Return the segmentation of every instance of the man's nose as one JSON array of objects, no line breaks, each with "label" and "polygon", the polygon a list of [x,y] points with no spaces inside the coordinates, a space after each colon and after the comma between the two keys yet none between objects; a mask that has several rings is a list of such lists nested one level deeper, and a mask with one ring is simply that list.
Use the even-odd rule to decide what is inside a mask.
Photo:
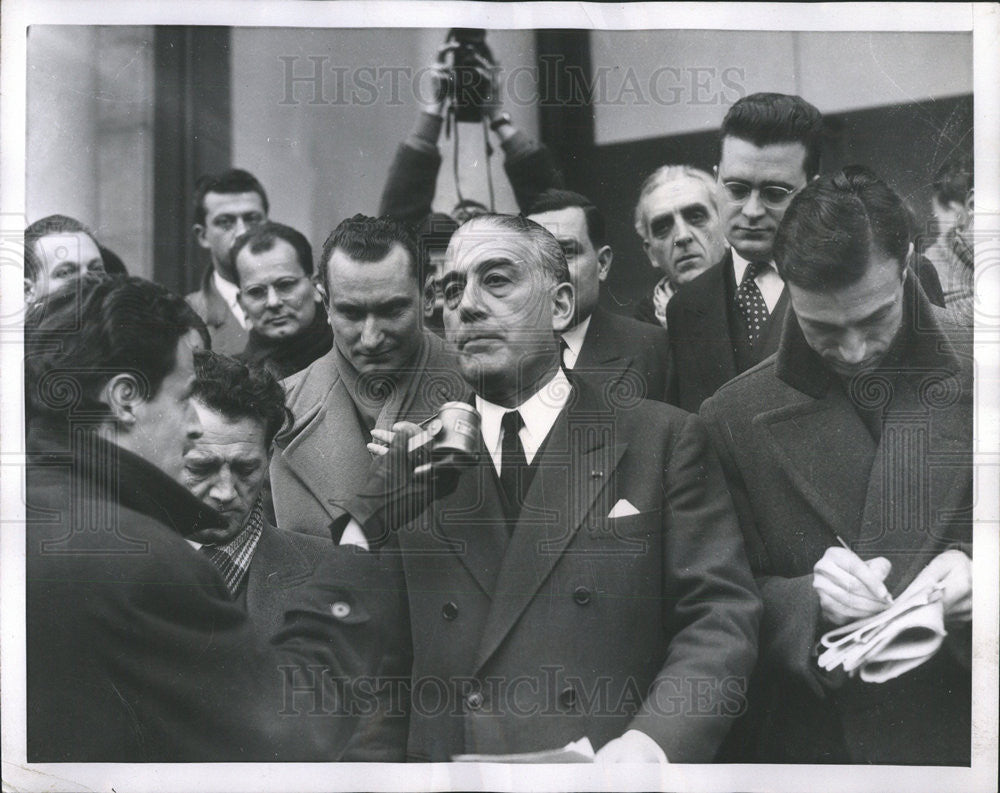
[{"label": "man's nose", "polygon": [[761,199],[759,190],[753,189],[750,195],[742,208],[742,214],[748,218],[754,219],[761,217],[765,214],[765,208]]},{"label": "man's nose", "polygon": [[368,316],[364,321],[361,332],[360,343],[362,347],[369,350],[377,348],[382,340],[382,331],[376,318],[372,316]]},{"label": "man's nose", "polygon": [[691,241],[692,235],[690,227],[687,223],[680,219],[678,219],[676,225],[674,243],[678,246],[685,246]]},{"label": "man's nose", "polygon": [[863,334],[855,332],[851,332],[844,335],[841,339],[838,345],[838,351],[841,359],[844,363],[853,364],[859,363],[865,359],[867,346],[865,338]]},{"label": "man's nose", "polygon": [[275,308],[282,304],[274,285],[268,284],[267,289],[266,306],[269,308]]},{"label": "man's nose", "polygon": [[235,500],[236,496],[236,491],[232,476],[227,467],[225,467],[219,473],[212,486],[209,492],[209,497],[222,506],[227,506]]}]

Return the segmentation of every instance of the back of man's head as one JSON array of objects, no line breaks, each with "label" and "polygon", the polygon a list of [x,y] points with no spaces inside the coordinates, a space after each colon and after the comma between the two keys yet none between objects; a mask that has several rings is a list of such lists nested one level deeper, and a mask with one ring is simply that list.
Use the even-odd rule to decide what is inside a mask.
[{"label": "back of man's head", "polygon": [[196,378],[193,395],[200,403],[230,419],[247,418],[259,423],[265,428],[264,437],[266,449],[270,450],[273,439],[286,423],[291,423],[291,413],[285,405],[285,393],[279,381],[267,369],[250,365],[231,357],[209,351],[198,352],[195,358]]},{"label": "back of man's head", "polygon": [[561,189],[551,188],[544,191],[537,196],[525,214],[529,216],[571,208],[579,208],[583,211],[587,226],[587,233],[595,252],[607,244],[606,222],[603,215],[590,199],[579,193]]},{"label": "back of man's head", "polygon": [[281,240],[289,244],[295,251],[298,262],[305,275],[311,277],[314,271],[313,251],[310,244],[304,235],[292,227],[272,221],[266,221],[238,237],[230,252],[230,265],[234,273],[239,276],[236,262],[240,253],[245,249],[254,255],[273,250],[276,241]]},{"label": "back of man's head", "polygon": [[44,270],[44,263],[39,260],[35,245],[41,238],[52,235],[59,235],[77,233],[86,234],[99,246],[95,236],[91,230],[75,218],[59,214],[53,214],[36,221],[27,227],[24,232],[24,277],[34,282]]},{"label": "back of man's head", "polygon": [[755,93],[742,98],[732,105],[725,117],[720,132],[720,145],[728,136],[745,140],[760,148],[771,144],[786,143],[801,143],[806,149],[804,168],[807,178],[811,179],[819,172],[822,146],[823,119],[818,109],[798,96],[776,93]]},{"label": "back of man's head", "polygon": [[779,273],[786,282],[808,291],[838,290],[859,281],[867,272],[873,252],[898,262],[901,274],[910,250],[910,228],[906,208],[899,196],[870,170],[862,166],[846,166],[841,172],[816,179],[797,194],[786,212],[777,234],[774,248],[775,260]]},{"label": "back of man's head", "polygon": [[117,374],[131,374],[140,393],[135,396],[147,400],[155,397],[166,376],[174,369],[179,340],[195,329],[206,348],[211,344],[205,324],[183,299],[160,286],[140,278],[104,275],[86,277],[53,293],[45,303],[29,310],[25,322],[26,386],[29,408],[33,416],[63,422],[75,415],[88,415],[92,418],[107,417],[107,407],[100,402],[101,389]]},{"label": "back of man's head", "polygon": [[203,175],[196,181],[193,205],[194,215],[194,224],[203,226],[206,220],[205,196],[209,193],[226,194],[256,193],[260,196],[265,214],[269,212],[269,204],[266,192],[259,180],[249,172],[241,169],[231,169],[223,172]]},{"label": "back of man's head", "polygon": [[335,250],[340,250],[354,261],[363,262],[379,262],[386,258],[394,245],[400,245],[407,253],[411,274],[416,284],[422,285],[418,278],[419,254],[416,239],[410,228],[403,223],[387,216],[378,218],[357,214],[338,225],[325,241],[318,268],[318,280],[324,289],[329,289],[328,278],[328,264]]}]

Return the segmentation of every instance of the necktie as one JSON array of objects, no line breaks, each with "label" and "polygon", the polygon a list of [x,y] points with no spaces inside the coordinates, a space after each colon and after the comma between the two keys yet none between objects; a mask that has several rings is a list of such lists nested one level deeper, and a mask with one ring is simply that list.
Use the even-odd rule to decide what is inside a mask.
[{"label": "necktie", "polygon": [[560,366],[565,370],[569,370],[573,368],[567,365],[566,354],[569,349],[567,344],[564,339],[560,335],[559,340]]},{"label": "necktie", "polygon": [[766,262],[751,262],[747,265],[736,295],[736,300],[745,324],[750,345],[754,346],[759,340],[761,334],[769,319],[769,312],[761,292],[755,281],[756,276],[771,266]]},{"label": "necktie", "polygon": [[508,517],[515,519],[519,513],[522,501],[519,488],[519,483],[523,470],[527,465],[526,457],[519,436],[519,431],[523,425],[523,420],[518,410],[511,410],[504,414],[501,421],[503,436],[501,446],[501,459],[500,482],[510,509]]}]

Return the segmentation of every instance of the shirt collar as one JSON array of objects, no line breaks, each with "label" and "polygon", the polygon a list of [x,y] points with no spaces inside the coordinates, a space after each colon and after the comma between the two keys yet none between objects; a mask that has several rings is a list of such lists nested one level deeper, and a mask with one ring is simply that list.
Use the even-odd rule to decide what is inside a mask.
[{"label": "shirt collar", "polygon": [[592,315],[590,315],[575,326],[562,333],[562,338],[568,349],[563,362],[566,367],[570,369],[574,367],[583,345],[588,328],[591,321]]},{"label": "shirt collar", "polygon": [[750,262],[739,254],[734,247],[732,250],[732,258],[735,278],[735,282],[737,287],[741,284],[745,271]]},{"label": "shirt collar", "polygon": [[214,286],[227,305],[243,326],[246,328],[247,324],[244,312],[237,299],[240,290],[238,286],[221,277],[218,272],[213,270],[212,276]]},{"label": "shirt collar", "polygon": [[[561,366],[553,377],[527,399],[516,407],[522,417],[524,425],[519,434],[525,454],[526,461],[530,464],[569,398],[572,387]],[[511,409],[490,402],[476,394],[476,407],[481,417],[481,431],[484,444],[489,451],[496,467],[499,469],[501,441],[501,421],[504,414]]]}]

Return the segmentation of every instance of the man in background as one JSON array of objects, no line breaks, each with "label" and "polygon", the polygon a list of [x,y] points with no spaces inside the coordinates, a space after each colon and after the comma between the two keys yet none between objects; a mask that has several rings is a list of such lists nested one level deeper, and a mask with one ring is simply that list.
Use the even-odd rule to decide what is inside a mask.
[{"label": "man in background", "polygon": [[185,297],[208,327],[213,350],[229,354],[239,354],[247,344],[249,323],[237,298],[239,289],[230,251],[238,237],[267,220],[269,205],[265,189],[252,174],[240,169],[234,169],[218,174],[203,175],[197,182],[194,199],[194,217],[193,232],[198,245],[209,252],[210,266],[205,270],[200,288]]},{"label": "man in background", "polygon": [[662,330],[607,311],[599,305],[601,284],[607,279],[613,260],[613,251],[607,240],[604,217],[595,205],[583,195],[570,191],[550,189],[544,192],[532,203],[527,216],[545,228],[557,239],[565,255],[575,296],[575,313],[570,326],[561,332],[563,367],[591,379],[607,398],[663,400],[668,350],[667,334]]},{"label": "man in background", "polygon": [[666,165],[655,170],[642,184],[635,210],[634,225],[650,264],[663,275],[653,289],[652,294],[640,301],[635,312],[635,319],[667,327],[666,306],[679,286],[690,281],[709,268],[721,262],[728,249],[718,213],[715,182],[708,173],[687,165]]},{"label": "man in background", "polygon": [[667,401],[693,412],[719,387],[776,351],[787,300],[782,280],[773,262],[772,247],[776,231],[793,196],[820,172],[822,116],[815,107],[799,97],[774,93],[756,93],[736,101],[725,116],[720,133],[720,159],[716,168],[717,194],[724,233],[730,248],[722,260],[691,281],[670,300],[666,312],[670,338],[671,362]]},{"label": "man in background", "polygon": [[99,274],[105,272],[105,264],[99,244],[91,231],[76,219],[62,215],[50,215],[31,224],[24,232],[24,278],[25,302],[29,304],[40,301],[69,282],[88,274]]},{"label": "man in background", "polygon": [[332,349],[332,334],[319,292],[313,282],[313,250],[303,234],[288,226],[268,220],[238,238],[230,253],[239,291],[236,298],[250,324],[248,343],[238,357],[255,365],[268,367],[280,380],[302,370]]},{"label": "man in background", "polygon": [[421,421],[433,415],[441,405],[463,389],[454,361],[439,337],[422,326],[423,286],[418,275],[418,248],[410,230],[396,220],[357,215],[341,223],[328,237],[319,262],[317,279],[335,339],[332,350],[284,383],[295,420],[291,428],[279,435],[271,466],[272,497],[277,525],[288,530],[328,536],[330,523],[343,513],[342,503],[364,485],[372,458],[366,446],[402,419]]}]

